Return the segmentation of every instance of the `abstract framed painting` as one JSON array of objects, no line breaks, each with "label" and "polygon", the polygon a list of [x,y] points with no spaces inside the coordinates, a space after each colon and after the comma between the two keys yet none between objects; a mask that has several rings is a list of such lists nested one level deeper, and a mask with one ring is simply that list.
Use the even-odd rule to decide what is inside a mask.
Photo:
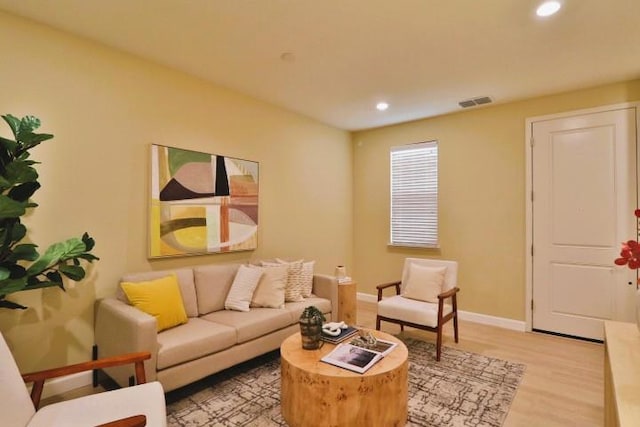
[{"label": "abstract framed painting", "polygon": [[208,254],[257,249],[258,219],[259,162],[152,144],[151,149],[150,217],[149,224],[150,241],[149,248],[150,258]]}]

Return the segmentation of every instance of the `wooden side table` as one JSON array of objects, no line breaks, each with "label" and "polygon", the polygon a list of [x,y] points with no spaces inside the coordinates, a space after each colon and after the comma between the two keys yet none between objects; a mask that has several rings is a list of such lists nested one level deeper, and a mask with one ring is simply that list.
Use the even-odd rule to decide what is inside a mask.
[{"label": "wooden side table", "polygon": [[353,281],[338,284],[338,314],[337,321],[343,321],[348,325],[357,325],[357,284]]},{"label": "wooden side table", "polygon": [[281,409],[284,418],[290,427],[340,427],[363,426],[373,427],[404,426],[407,420],[408,410],[408,351],[405,345],[395,337],[379,331],[371,331],[376,337],[399,343],[397,347],[363,374],[361,374],[319,361],[322,357],[334,349],[334,345],[326,343],[318,350],[303,350],[299,332],[285,339],[281,347]]}]

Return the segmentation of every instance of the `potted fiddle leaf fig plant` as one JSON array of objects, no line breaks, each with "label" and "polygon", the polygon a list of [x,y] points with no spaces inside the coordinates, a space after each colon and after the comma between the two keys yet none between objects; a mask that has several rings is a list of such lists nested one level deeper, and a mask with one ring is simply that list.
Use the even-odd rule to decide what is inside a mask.
[{"label": "potted fiddle leaf fig plant", "polygon": [[37,162],[29,159],[31,150],[42,142],[51,139],[54,135],[34,132],[40,125],[40,120],[32,116],[26,116],[21,119],[8,114],[1,116],[11,129],[14,139],[0,137],[0,308],[25,309],[23,305],[7,300],[6,296],[12,293],[48,287],[57,287],[65,291],[63,276],[74,281],[82,280],[85,276],[85,270],[80,261],[91,262],[100,259],[91,253],[95,242],[86,232],[81,238],[73,238],[51,245],[41,256],[37,250],[37,245],[23,242],[27,233],[27,228],[21,222],[21,217],[38,205],[30,199],[39,188],[38,174],[34,166]]}]

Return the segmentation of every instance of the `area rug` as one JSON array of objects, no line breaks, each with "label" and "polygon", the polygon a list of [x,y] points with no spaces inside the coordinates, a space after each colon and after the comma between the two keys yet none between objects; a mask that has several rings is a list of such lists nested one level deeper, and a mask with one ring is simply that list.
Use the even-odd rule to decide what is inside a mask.
[{"label": "area rug", "polygon": [[[444,346],[440,362],[435,362],[435,345],[415,339],[403,338],[409,350],[409,412],[407,426],[470,426],[485,427],[502,426],[525,370],[525,365],[492,358]],[[168,425],[173,427],[222,426],[254,426],[258,427],[287,426],[280,412],[280,366],[279,355],[276,351],[167,394]]]}]

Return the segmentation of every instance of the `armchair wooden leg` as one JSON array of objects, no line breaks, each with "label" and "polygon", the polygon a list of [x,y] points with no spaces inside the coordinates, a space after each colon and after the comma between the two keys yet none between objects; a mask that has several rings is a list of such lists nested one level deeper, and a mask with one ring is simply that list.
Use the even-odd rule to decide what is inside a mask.
[{"label": "armchair wooden leg", "polygon": [[376,320],[376,330],[380,330],[381,321],[379,317],[377,315]]},{"label": "armchair wooden leg", "polygon": [[437,333],[436,354],[436,361],[440,361],[441,354],[442,338],[442,326],[440,323],[437,328]]},{"label": "armchair wooden leg", "polygon": [[459,342],[458,325],[458,321],[457,312],[456,312],[453,318],[454,326],[454,334],[455,342],[457,343]]}]

